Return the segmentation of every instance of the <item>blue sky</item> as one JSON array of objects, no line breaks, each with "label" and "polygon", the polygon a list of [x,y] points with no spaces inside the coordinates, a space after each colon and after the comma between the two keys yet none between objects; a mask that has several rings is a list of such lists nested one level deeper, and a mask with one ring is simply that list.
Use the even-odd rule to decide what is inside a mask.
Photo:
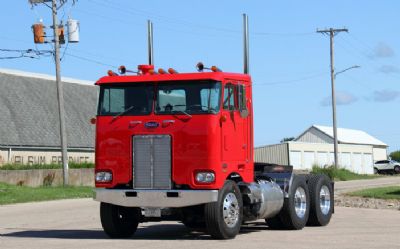
[{"label": "blue sky", "polygon": [[[349,28],[349,33],[340,33],[335,38],[335,69],[339,71],[354,65],[361,65],[360,69],[354,69],[338,75],[336,80],[337,100],[337,118],[339,127],[363,130],[390,145],[389,151],[400,150],[400,64],[399,1],[351,1],[337,0],[333,2],[318,1],[176,1],[80,0],[73,6],[71,0],[59,11],[59,17],[66,21],[68,16],[79,20],[81,26],[80,43],[63,45],[62,76],[93,81],[106,74],[107,70],[123,65],[134,69],[139,64],[147,64],[147,52],[146,21],[152,19],[154,26],[154,47],[156,67],[173,67],[180,72],[194,72],[197,61],[201,61],[208,65],[217,65],[225,71],[242,72],[242,13],[249,14],[250,34],[250,71],[253,81],[255,120],[255,145],[278,143],[284,137],[296,136],[313,124],[331,125],[329,58],[329,38],[315,32],[317,28]],[[0,21],[3,25],[0,40],[0,49],[51,49],[50,45],[34,45],[30,26],[42,17],[44,25],[51,26],[50,9],[42,5],[31,8],[27,0],[2,2]],[[0,59],[0,67],[54,75],[54,65],[50,56],[37,59],[26,58],[12,59]],[[16,55],[0,51],[0,57]]]}]

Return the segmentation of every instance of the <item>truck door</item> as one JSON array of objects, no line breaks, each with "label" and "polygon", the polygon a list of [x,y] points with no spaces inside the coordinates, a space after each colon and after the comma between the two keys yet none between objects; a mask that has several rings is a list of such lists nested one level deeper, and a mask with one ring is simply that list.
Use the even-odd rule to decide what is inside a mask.
[{"label": "truck door", "polygon": [[243,120],[240,116],[238,105],[238,90],[237,86],[231,82],[229,82],[224,86],[222,116],[223,122],[221,122],[222,127],[221,131],[222,139],[222,159],[227,162],[230,161],[237,164],[242,164],[246,157],[246,151],[243,147],[245,143],[243,134],[244,124]]},{"label": "truck door", "polygon": [[248,101],[248,97],[247,97],[249,93],[246,90],[246,85],[240,82],[237,87],[238,93],[238,109],[242,125],[243,138],[241,143],[242,150],[244,154],[244,158],[243,158],[246,162],[247,163],[251,161],[250,159],[252,156],[251,149],[252,151],[252,144],[250,130],[250,121],[249,112]]}]

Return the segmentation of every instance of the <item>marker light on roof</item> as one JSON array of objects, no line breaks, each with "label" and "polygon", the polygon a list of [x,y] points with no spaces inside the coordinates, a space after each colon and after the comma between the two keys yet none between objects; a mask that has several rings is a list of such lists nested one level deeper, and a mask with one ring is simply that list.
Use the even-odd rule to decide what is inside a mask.
[{"label": "marker light on roof", "polygon": [[211,71],[216,72],[221,72],[223,71],[216,66],[212,66],[211,69]]},{"label": "marker light on roof", "polygon": [[108,70],[107,74],[109,75],[107,76],[117,76],[119,75],[111,70]]},{"label": "marker light on roof", "polygon": [[160,74],[166,74],[167,73],[164,69],[160,68],[158,70],[159,75]]},{"label": "marker light on roof", "polygon": [[170,74],[177,74],[178,72],[172,68],[169,68],[168,71]]}]

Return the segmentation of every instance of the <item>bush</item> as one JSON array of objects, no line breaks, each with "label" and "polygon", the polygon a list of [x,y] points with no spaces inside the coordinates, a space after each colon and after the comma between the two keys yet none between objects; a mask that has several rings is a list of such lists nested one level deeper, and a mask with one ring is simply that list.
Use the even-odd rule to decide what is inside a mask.
[{"label": "bush", "polygon": [[378,177],[378,176],[373,175],[359,174],[355,173],[343,168],[336,168],[333,166],[322,167],[316,166],[314,165],[312,169],[312,173],[317,174],[326,174],[329,178],[333,180],[346,181],[351,180],[366,179],[370,179]]},{"label": "bush", "polygon": [[400,162],[400,151],[393,151],[395,152],[391,152],[390,155],[391,159],[396,161]]},{"label": "bush", "polygon": [[[62,169],[62,165],[60,164],[34,164],[30,165],[22,164],[6,164],[2,166],[0,166],[0,170],[22,170],[41,169]],[[75,163],[71,162],[70,164],[69,162],[69,168],[71,169],[90,168],[94,168],[94,164],[92,163]]]}]

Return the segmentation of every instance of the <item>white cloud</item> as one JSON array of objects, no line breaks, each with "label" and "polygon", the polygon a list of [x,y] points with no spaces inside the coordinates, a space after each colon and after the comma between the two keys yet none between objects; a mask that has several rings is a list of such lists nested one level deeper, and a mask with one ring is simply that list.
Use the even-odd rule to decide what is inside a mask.
[{"label": "white cloud", "polygon": [[386,74],[396,73],[400,73],[400,68],[396,67],[398,66],[390,65],[382,65],[378,70],[378,71],[383,73]]},{"label": "white cloud", "polygon": [[[338,91],[337,93],[336,91],[336,104],[339,105],[349,105],[359,100],[358,99],[358,98],[352,94],[351,93]],[[331,96],[328,96],[324,98],[320,103],[322,106],[331,106]]]},{"label": "white cloud", "polygon": [[395,54],[394,50],[388,45],[382,42],[379,42],[375,48],[374,47],[373,54],[370,56],[373,58],[384,58],[393,57]]},{"label": "white cloud", "polygon": [[400,91],[398,91],[386,89],[387,90],[375,91],[372,93],[372,97],[371,99],[376,102],[388,102],[393,101],[399,98],[400,98]]}]

